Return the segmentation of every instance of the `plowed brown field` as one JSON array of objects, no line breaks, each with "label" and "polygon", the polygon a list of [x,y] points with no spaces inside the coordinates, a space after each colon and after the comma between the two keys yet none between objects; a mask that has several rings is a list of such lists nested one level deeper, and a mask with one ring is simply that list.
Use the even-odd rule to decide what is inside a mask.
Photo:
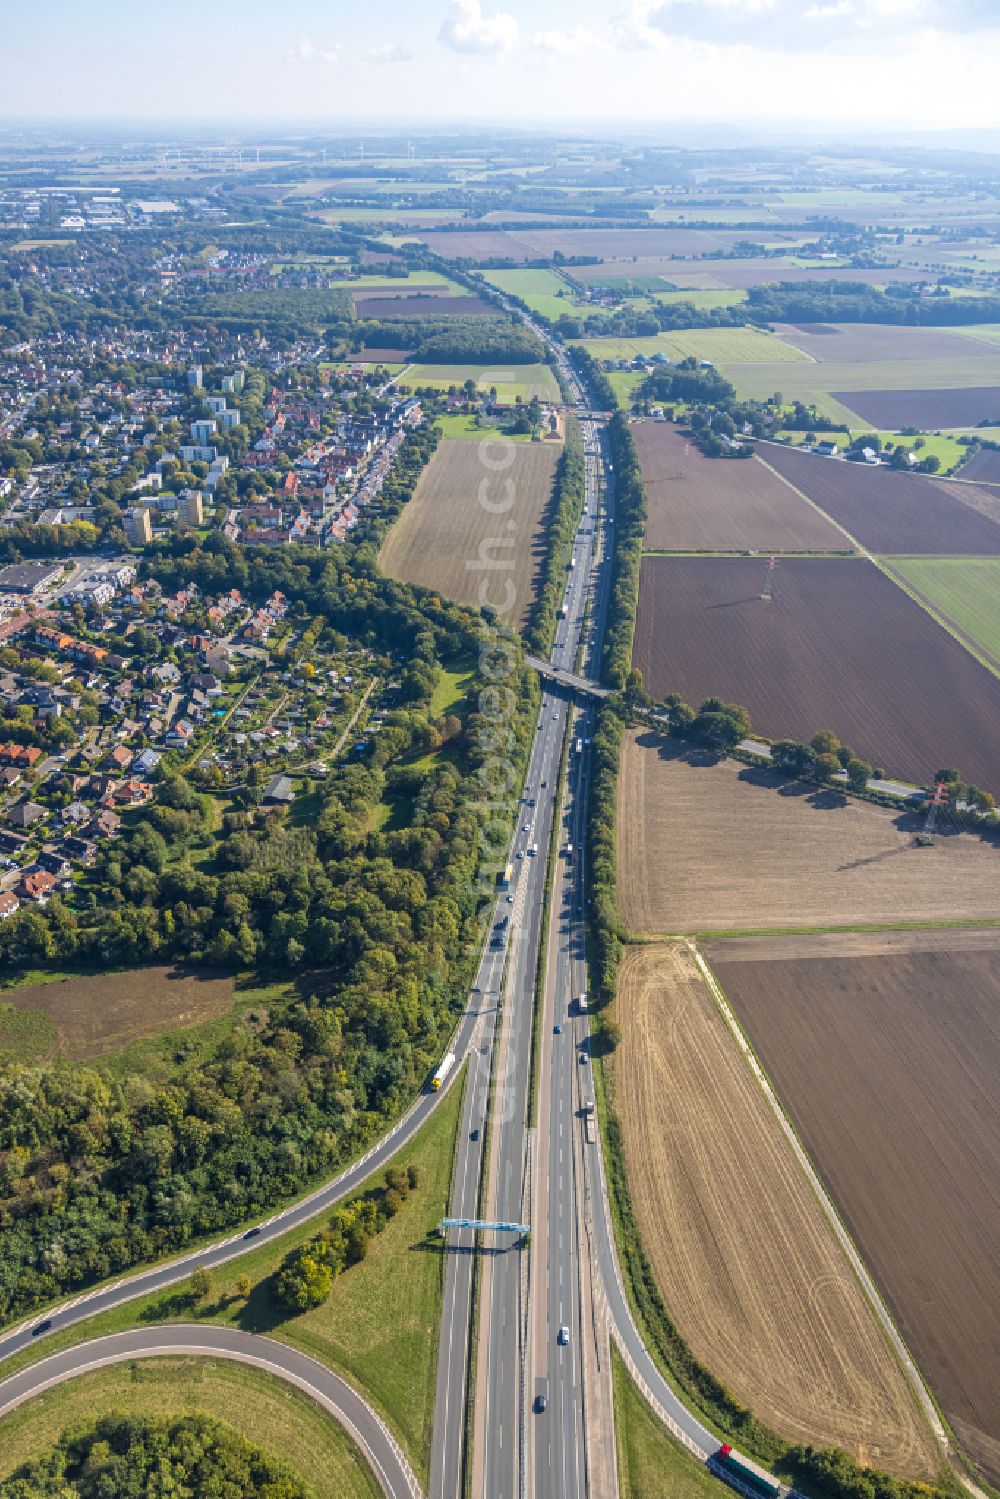
[{"label": "plowed brown field", "polygon": [[850,551],[850,543],[822,514],[755,458],[744,460],[707,459],[670,423],[644,422],[631,429],[649,502],[645,544],[649,550],[701,551],[753,549],[758,550],[786,549],[798,551]]},{"label": "plowed brown field", "polygon": [[379,564],[387,575],[433,589],[454,600],[475,606],[491,603],[506,624],[518,624],[524,620],[532,602],[545,546],[542,521],[551,493],[561,443],[515,443],[487,436],[482,443],[459,439],[443,439],[380,551]]},{"label": "plowed brown field", "polygon": [[862,390],[834,392],[834,397],[874,427],[896,431],[911,427],[933,429],[969,427],[1000,420],[1000,387],[988,386],[934,389]]},{"label": "plowed brown field", "polygon": [[619,886],[623,920],[634,933],[674,933],[949,920],[1000,920],[1000,845],[966,832],[940,836],[933,848],[916,848],[913,838],[923,819],[915,814],[900,815],[839,794],[781,782],[774,775],[741,766],[732,760],[691,764],[671,741],[648,731],[625,735],[618,804]]},{"label": "plowed brown field", "polygon": [[[634,658],[650,691],[659,699],[674,691],[695,705],[711,694],[744,705],[756,730],[770,737],[808,740],[822,729],[830,729],[873,764],[922,786],[930,783],[938,768],[956,766],[965,778],[1000,794],[1000,682],[867,559],[785,558],[777,565],[772,603],[760,601],[766,565],[763,559],[647,557],[642,562]],[[972,520],[991,524],[969,511]]]},{"label": "plowed brown field", "polygon": [[1000,1063],[1000,931],[808,937],[712,944],[708,952],[717,973],[856,1242],[880,1285],[895,1319],[963,1447],[994,1485],[1000,1480],[1000,1122],[996,1092]]},{"label": "plowed brown field", "polygon": [[614,1101],[622,1122],[628,1185],[642,1239],[667,1307],[697,1358],[766,1424],[791,1440],[843,1447],[860,1460],[915,1477],[928,1476],[936,1468],[934,1440],[919,1412],[915,1397],[776,1119],[684,947],[660,945],[629,950],[623,963],[617,1008],[624,1036],[614,1066]]},{"label": "plowed brown field", "polygon": [[[951,554],[984,555],[1000,553],[1000,526],[963,504],[960,485],[943,486],[923,475],[901,473],[814,455],[775,444],[761,444],[759,456],[868,549],[877,553],[947,555]],[[912,392],[922,400],[933,392]]]}]

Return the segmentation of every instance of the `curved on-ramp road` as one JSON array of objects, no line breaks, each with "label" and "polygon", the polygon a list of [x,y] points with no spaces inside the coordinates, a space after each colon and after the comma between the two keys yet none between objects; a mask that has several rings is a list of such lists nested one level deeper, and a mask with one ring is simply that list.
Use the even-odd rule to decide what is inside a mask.
[{"label": "curved on-ramp road", "polygon": [[25,1401],[66,1380],[120,1362],[167,1355],[224,1358],[251,1365],[297,1386],[328,1411],[342,1426],[366,1458],[379,1485],[388,1499],[420,1499],[421,1488],[402,1450],[383,1421],[351,1386],[323,1365],[294,1348],[268,1338],[230,1328],[178,1324],[152,1329],[139,1329],[101,1337],[56,1354],[26,1368],[0,1384],[0,1418]]}]

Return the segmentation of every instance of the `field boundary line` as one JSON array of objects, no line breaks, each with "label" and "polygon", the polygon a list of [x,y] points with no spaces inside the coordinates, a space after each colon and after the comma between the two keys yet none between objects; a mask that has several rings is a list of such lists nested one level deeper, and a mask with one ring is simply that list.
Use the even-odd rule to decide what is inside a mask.
[{"label": "field boundary line", "polygon": [[632,945],[650,945],[659,943],[727,940],[762,937],[881,933],[935,930],[958,930],[1000,926],[1000,917],[968,917],[873,923],[854,923],[843,925],[812,925],[747,928],[701,929],[685,932],[628,932],[622,941]]},{"label": "field boundary line", "polygon": [[787,478],[769,464],[761,455],[759,445],[754,454],[754,458],[844,536],[861,556],[874,560],[871,554],[845,526],[831,516],[819,505]]},{"label": "field boundary line", "polygon": [[[955,1456],[954,1448],[928,1387],[894,1322],[875,1283],[797,1133],[726,996],[722,986],[695,942],[689,940],[687,944],[696,965],[717,1007],[760,1087],[813,1190],[912,1387],[915,1396],[942,1451],[949,1456]],[[977,1493],[982,1492],[969,1482],[968,1487]]]},{"label": "field boundary line", "polygon": [[884,556],[873,559],[885,576],[891,581],[980,664],[995,677],[1000,679],[1000,663],[995,662],[988,654],[982,654],[982,649],[945,616],[907,580],[893,568],[892,564]]},{"label": "field boundary line", "polygon": [[[930,617],[933,622],[947,634],[992,675],[1000,681],[1000,667],[985,656],[952,624],[927,601],[922,598],[892,567],[885,559],[886,554],[876,554],[865,547],[842,525],[826,512],[806,494],[776,470],[761,455],[758,447],[755,458],[820,514],[826,517],[856,548],[860,556],[871,562],[881,574]],[[911,554],[921,557],[926,554]]]}]

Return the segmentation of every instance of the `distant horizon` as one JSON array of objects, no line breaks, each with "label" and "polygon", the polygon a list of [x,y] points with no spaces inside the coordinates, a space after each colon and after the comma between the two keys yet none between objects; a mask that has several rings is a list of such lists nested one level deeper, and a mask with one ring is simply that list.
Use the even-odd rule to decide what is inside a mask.
[{"label": "distant horizon", "polygon": [[[413,116],[359,115],[326,118],[233,116],[196,119],[165,115],[68,115],[0,116],[0,136],[71,130],[84,138],[132,132],[158,137],[205,139],[237,135],[244,140],[276,141],[285,136],[336,139],[363,131],[373,140],[405,134],[431,140],[471,132],[477,137],[491,129],[514,141],[537,136],[570,142],[606,142],[620,136],[631,144],[645,142],[651,145],[738,151],[769,144],[774,140],[793,140],[802,150],[822,145],[921,146],[930,142],[967,141],[962,149],[1000,151],[1000,122],[995,126],[950,126],[928,127],[806,118],[800,120],[723,117],[647,120],[630,117],[591,119],[572,118],[512,121],[501,117],[441,117],[434,119]],[[719,134],[741,131],[741,138],[722,142]]]}]

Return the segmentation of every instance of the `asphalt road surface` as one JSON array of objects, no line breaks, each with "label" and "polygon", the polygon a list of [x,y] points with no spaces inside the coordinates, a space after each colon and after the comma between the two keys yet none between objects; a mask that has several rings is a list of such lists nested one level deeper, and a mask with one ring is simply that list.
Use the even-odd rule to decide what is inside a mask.
[{"label": "asphalt road surface", "polygon": [[383,1422],[352,1387],[326,1367],[296,1349],[273,1340],[236,1329],[182,1324],[155,1328],[143,1328],[92,1340],[36,1363],[0,1384],[0,1417],[43,1390],[90,1371],[116,1363],[156,1356],[200,1356],[225,1358],[255,1366],[298,1387],[312,1397],[338,1420],[365,1456],[378,1483],[389,1499],[415,1499],[420,1493],[419,1484],[402,1451]]}]

